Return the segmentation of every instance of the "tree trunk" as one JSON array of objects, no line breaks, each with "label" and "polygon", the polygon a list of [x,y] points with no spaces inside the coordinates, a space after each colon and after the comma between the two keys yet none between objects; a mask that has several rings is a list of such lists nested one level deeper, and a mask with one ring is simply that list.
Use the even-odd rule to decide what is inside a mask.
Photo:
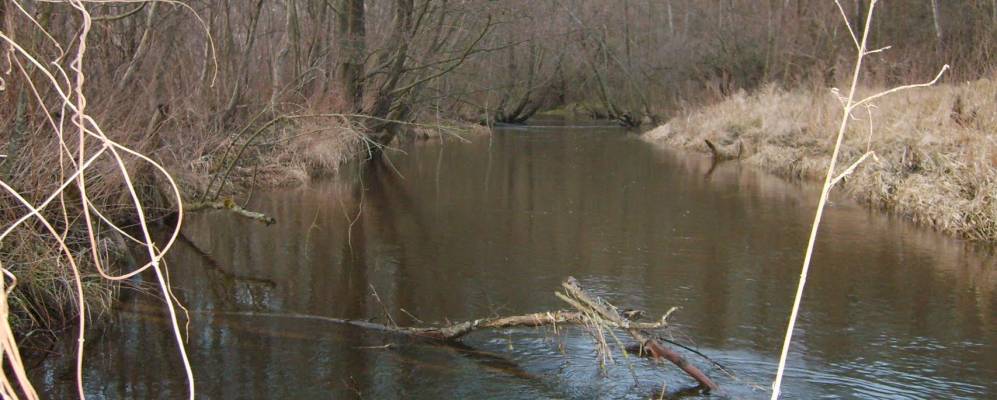
[{"label": "tree trunk", "polygon": [[256,33],[262,9],[263,0],[259,0],[256,4],[253,13],[251,17],[250,24],[245,43],[242,61],[239,65],[236,74],[233,91],[225,110],[222,114],[221,123],[226,124],[230,118],[234,115],[242,95],[243,84],[247,77],[250,65],[253,47],[257,36]]},{"label": "tree trunk", "polygon": [[301,62],[301,30],[298,12],[297,10],[298,6],[296,0],[287,0],[287,17],[286,28],[288,32],[290,49],[292,58],[291,63],[291,77],[297,77],[302,73]]},{"label": "tree trunk", "polygon": [[855,32],[854,32],[857,38],[860,38],[864,31],[864,26],[866,18],[866,0],[855,0],[855,11],[852,25]]},{"label": "tree trunk", "polygon": [[631,39],[629,11],[629,0],[623,0],[624,26],[624,34],[625,56],[626,63],[628,68],[632,66],[631,43]]},{"label": "tree trunk", "polygon": [[299,59],[299,50],[300,34],[298,30],[297,3],[293,0],[285,0],[285,20],[284,33],[281,47],[272,61],[272,72],[271,105],[275,105],[279,100],[281,93],[285,90],[285,86],[292,84],[300,74]]},{"label": "tree trunk", "polygon": [[129,83],[138,67],[145,55],[148,49],[158,2],[153,2],[147,13],[143,32],[138,46],[125,72],[116,85],[116,90],[122,90]]},{"label": "tree trunk", "polygon": [[674,25],[674,17],[673,12],[672,1],[668,0],[666,3],[668,17],[667,17],[669,33],[669,38],[674,37],[675,32]]},{"label": "tree trunk", "polygon": [[937,0],[931,0],[932,13],[934,26],[937,42],[938,49],[941,50],[944,45],[944,35],[942,25],[942,19],[940,7],[940,2]]},{"label": "tree trunk", "polygon": [[363,108],[363,98],[364,56],[366,51],[365,10],[364,0],[341,0],[339,6],[337,31],[340,50],[337,72],[337,78],[344,92],[344,97],[352,112],[361,112]]}]

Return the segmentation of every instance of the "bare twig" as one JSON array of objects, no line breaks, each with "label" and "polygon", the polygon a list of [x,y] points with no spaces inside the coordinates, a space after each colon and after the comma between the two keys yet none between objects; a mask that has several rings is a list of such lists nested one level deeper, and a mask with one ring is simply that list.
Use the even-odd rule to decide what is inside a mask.
[{"label": "bare twig", "polygon": [[[772,386],[771,400],[778,399],[789,350],[813,254],[814,246],[821,221],[830,190],[837,181],[851,173],[858,164],[873,153],[869,152],[848,168],[835,179],[834,174],[845,132],[853,110],[858,106],[867,104],[876,99],[886,95],[907,89],[932,85],[940,79],[942,75],[949,67],[945,65],[934,79],[928,83],[902,86],[872,95],[861,100],[855,101],[863,59],[867,55],[871,53],[866,50],[874,9],[878,0],[871,0],[869,6],[861,39],[857,43],[857,54],[848,95],[844,98],[842,115],[834,146],[815,214],[795,295],[787,327],[777,370]],[[838,6],[847,24],[848,20],[839,1],[835,0]]]},{"label": "bare twig", "polygon": [[374,298],[378,303],[381,307],[383,313],[392,327],[398,327],[397,323],[394,320],[391,314],[386,307],[380,298],[373,284],[370,284],[371,292]]}]

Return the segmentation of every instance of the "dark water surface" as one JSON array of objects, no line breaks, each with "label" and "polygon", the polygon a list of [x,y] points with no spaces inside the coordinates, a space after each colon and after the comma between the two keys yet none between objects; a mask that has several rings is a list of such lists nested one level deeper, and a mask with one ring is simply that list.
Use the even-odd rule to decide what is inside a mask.
[{"label": "dark water surface", "polygon": [[[518,314],[564,307],[552,293],[568,275],[617,304],[660,314],[676,305],[674,339],[693,345],[736,372],[736,380],[689,354],[723,387],[728,398],[767,398],[816,200],[816,191],[730,162],[711,170],[708,158],[655,149],[618,129],[549,127],[500,131],[467,144],[433,142],[403,146],[408,154],[392,153],[390,166],[346,171],[340,179],[255,196],[250,207],[275,216],[279,223],[269,227],[225,214],[194,215],[184,229],[187,239],[168,257],[176,294],[191,311],[189,343],[201,398],[228,399],[326,398],[423,399],[462,398],[646,398],[693,383],[673,366],[620,357],[601,372],[594,346],[586,331],[574,328],[480,332],[466,338],[467,348],[430,345],[314,320],[239,314],[296,313],[383,321],[382,305],[371,295],[372,287],[400,325],[463,320],[497,314]],[[997,277],[992,250],[978,249],[845,201],[836,201],[825,216],[785,383],[785,398],[994,398],[997,392]],[[85,386],[93,398],[174,398],[185,394],[183,374],[160,303],[148,295],[126,300],[110,325],[90,332]],[[53,357],[33,372],[50,399],[72,396],[73,364]]]}]

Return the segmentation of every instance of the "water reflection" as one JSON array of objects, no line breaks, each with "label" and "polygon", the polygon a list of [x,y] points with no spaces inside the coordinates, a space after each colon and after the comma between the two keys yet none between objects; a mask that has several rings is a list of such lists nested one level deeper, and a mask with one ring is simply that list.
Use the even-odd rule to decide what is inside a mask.
[{"label": "water reflection", "polygon": [[[169,259],[178,295],[192,311],[190,344],[203,396],[210,398],[302,398],[325,397],[426,398],[457,397],[514,398],[646,398],[666,385],[671,391],[689,383],[681,373],[638,360],[599,370],[590,339],[580,330],[477,333],[467,340],[473,350],[425,345],[316,321],[228,314],[233,311],[297,313],[384,321],[382,306],[401,324],[467,319],[499,313],[521,313],[563,307],[551,293],[565,276],[576,275],[584,285],[618,303],[659,313],[678,305],[676,339],[689,342],[739,373],[738,381],[711,370],[732,398],[766,397],[748,383],[770,382],[817,194],[816,188],[784,181],[729,162],[711,166],[709,158],[656,150],[620,131],[606,129],[504,131],[468,144],[411,144],[387,162],[348,170],[341,179],[258,197],[249,207],[274,215],[280,223],[267,227],[222,214],[195,216],[184,230],[186,239]],[[825,219],[800,320],[785,391],[790,398],[861,397],[980,398],[997,390],[997,331],[994,327],[994,255],[837,198]],[[108,397],[171,397],[183,392],[182,374],[158,302],[142,298],[126,303],[117,321],[89,338],[88,391]],[[36,371],[51,398],[71,394],[72,365],[51,359]],[[383,306],[369,294],[375,288]]]}]

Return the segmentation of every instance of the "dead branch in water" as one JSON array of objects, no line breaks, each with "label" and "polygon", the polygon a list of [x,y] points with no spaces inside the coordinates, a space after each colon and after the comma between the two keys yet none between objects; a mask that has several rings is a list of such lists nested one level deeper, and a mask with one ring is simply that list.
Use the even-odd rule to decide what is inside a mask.
[{"label": "dead branch in water", "polygon": [[676,352],[665,346],[652,335],[648,334],[644,329],[652,329],[665,326],[665,316],[656,324],[644,324],[636,323],[625,318],[617,308],[599,297],[590,295],[581,288],[575,278],[569,277],[562,285],[567,294],[555,293],[558,297],[587,314],[595,316],[610,323],[609,325],[625,330],[637,341],[642,345],[643,350],[647,351],[656,359],[664,358],[673,363],[698,382],[702,388],[708,391],[715,390],[719,388],[714,382],[701,371]]},{"label": "dead branch in water", "polygon": [[321,321],[352,326],[375,331],[443,342],[458,343],[464,336],[477,330],[488,329],[498,329],[518,327],[536,327],[548,325],[581,323],[583,317],[580,312],[563,311],[541,312],[522,315],[479,319],[452,324],[444,327],[401,327],[377,323],[364,320],[347,319],[295,313],[237,312],[213,312],[213,314],[300,319]]},{"label": "dead branch in water", "polygon": [[712,155],[715,162],[736,159],[740,159],[744,150],[743,141],[738,140],[736,150],[731,150],[728,145],[723,148],[719,147],[708,139],[704,139],[704,141],[709,150]]},{"label": "dead branch in water", "polygon": [[[574,277],[570,277],[562,283],[565,293],[555,292],[555,295],[574,307],[576,311],[560,310],[519,315],[477,319],[448,325],[441,327],[400,327],[393,324],[388,325],[362,320],[354,320],[302,314],[248,313],[225,313],[225,314],[307,319],[343,324],[371,330],[429,340],[457,344],[465,336],[477,330],[522,327],[535,327],[562,324],[583,324],[599,330],[608,329],[620,329],[625,331],[639,343],[638,353],[648,354],[655,359],[666,359],[674,364],[699,383],[699,389],[708,392],[719,388],[710,378],[680,355],[666,346],[653,334],[647,331],[667,327],[666,319],[674,308],[655,322],[635,322],[643,312],[630,310],[622,311],[601,298],[590,294],[583,289]],[[626,348],[621,345],[621,350],[627,352]]]},{"label": "dead branch in water", "polygon": [[258,221],[267,225],[271,225],[277,222],[275,219],[259,212],[247,210],[237,204],[231,199],[226,199],[223,201],[211,201],[193,202],[187,203],[184,207],[184,211],[189,213],[200,211],[207,209],[222,210],[227,210],[243,217]]}]

